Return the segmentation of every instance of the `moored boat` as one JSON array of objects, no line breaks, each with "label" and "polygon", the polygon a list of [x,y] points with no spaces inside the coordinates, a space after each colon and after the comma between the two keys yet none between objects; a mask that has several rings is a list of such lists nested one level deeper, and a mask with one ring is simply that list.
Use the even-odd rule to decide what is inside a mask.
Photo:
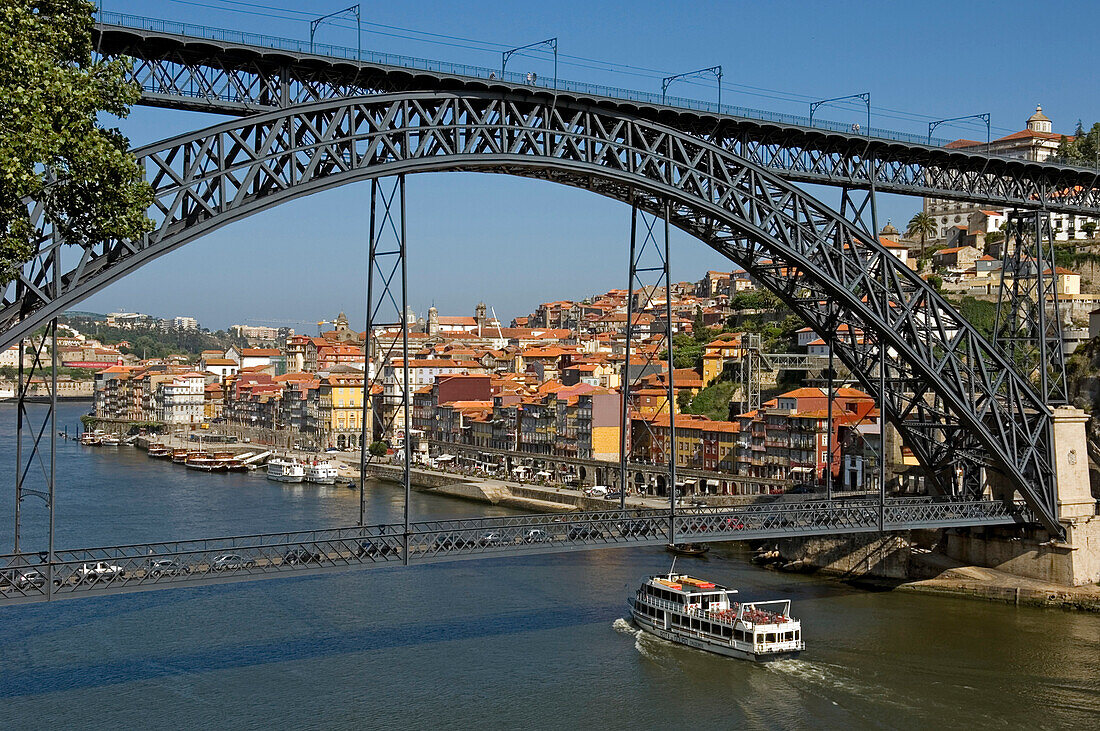
[{"label": "moored boat", "polygon": [[675,544],[666,544],[666,550],[677,555],[686,556],[698,556],[705,555],[709,550],[709,545],[702,543],[679,543]]},{"label": "moored boat", "polygon": [[206,452],[193,452],[186,457],[184,464],[187,468],[205,471],[217,471],[225,469],[223,460],[219,459],[216,455]]},{"label": "moored boat", "polygon": [[147,455],[152,458],[170,458],[172,455],[172,449],[161,443],[154,443],[149,445],[147,452]]},{"label": "moored boat", "polygon": [[328,461],[313,461],[305,464],[305,472],[304,481],[312,483],[334,485],[338,475],[337,467]]},{"label": "moored boat", "polygon": [[295,459],[287,457],[273,457],[267,464],[267,478],[271,480],[283,482],[298,483],[303,481],[305,474],[304,466]]},{"label": "moored boat", "polygon": [[629,602],[633,620],[642,629],[666,640],[727,656],[762,662],[796,657],[805,647],[801,632],[801,621],[790,616],[790,600],[780,600],[740,603],[733,600],[736,591],[705,580],[671,573],[664,575],[656,575],[648,578]]},{"label": "moored boat", "polygon": [[120,437],[114,434],[105,434],[100,439],[99,446],[116,447],[122,443]]},{"label": "moored boat", "polygon": [[81,445],[99,445],[104,435],[102,431],[96,429],[95,431],[82,433],[79,440]]}]

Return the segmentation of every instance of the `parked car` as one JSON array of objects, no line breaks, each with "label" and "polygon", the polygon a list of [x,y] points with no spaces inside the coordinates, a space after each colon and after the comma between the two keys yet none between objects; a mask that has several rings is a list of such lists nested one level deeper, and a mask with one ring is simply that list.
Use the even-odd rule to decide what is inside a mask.
[{"label": "parked car", "polygon": [[215,557],[211,564],[211,568],[216,571],[245,569],[252,568],[255,564],[254,560],[244,558],[238,554],[229,553],[219,555]]},{"label": "parked car", "polygon": [[378,558],[393,555],[397,555],[401,552],[397,547],[385,542],[381,541],[363,540],[356,549],[356,555],[359,557]]},{"label": "parked car", "polygon": [[624,537],[648,537],[659,533],[658,529],[650,522],[643,520],[635,520],[631,521],[620,521],[616,526],[620,535]]},{"label": "parked car", "polygon": [[550,535],[541,529],[529,529],[523,534],[522,539],[524,543],[539,543],[551,541]]},{"label": "parked car", "polygon": [[305,547],[298,547],[288,550],[283,557],[284,564],[302,564],[312,562],[320,562],[326,559],[324,554],[317,550]]},{"label": "parked car", "polygon": [[0,572],[0,590],[5,590],[12,588],[21,591],[25,591],[29,589],[41,589],[46,585],[46,579],[45,574],[36,569],[23,568],[19,569],[10,569]]},{"label": "parked car", "polygon": [[621,490],[612,490],[607,493],[603,498],[610,500],[619,500],[622,498],[623,494]]},{"label": "parked car", "polygon": [[816,486],[811,483],[796,483],[787,490],[787,494],[810,494],[816,491]]},{"label": "parked car", "polygon": [[478,542],[480,546],[485,547],[505,545],[506,542],[504,536],[499,532],[494,531],[485,533],[480,537]]},{"label": "parked car", "polygon": [[467,548],[474,544],[471,541],[463,536],[449,534],[438,536],[433,543],[433,550],[455,550]]},{"label": "parked car", "polygon": [[585,488],[583,495],[588,496],[588,497],[605,498],[610,491],[607,486],[599,485],[596,485]]},{"label": "parked car", "polygon": [[596,540],[604,538],[602,531],[597,527],[587,523],[581,523],[570,526],[568,533],[569,540]]},{"label": "parked car", "polygon": [[174,576],[187,575],[191,573],[191,568],[172,559],[155,559],[150,561],[147,570],[147,574],[153,578],[159,578],[163,576]]},{"label": "parked car", "polygon": [[98,562],[90,564],[82,564],[80,568],[75,572],[75,577],[78,582],[90,582],[120,578],[125,578],[126,573],[122,567],[105,562]]}]

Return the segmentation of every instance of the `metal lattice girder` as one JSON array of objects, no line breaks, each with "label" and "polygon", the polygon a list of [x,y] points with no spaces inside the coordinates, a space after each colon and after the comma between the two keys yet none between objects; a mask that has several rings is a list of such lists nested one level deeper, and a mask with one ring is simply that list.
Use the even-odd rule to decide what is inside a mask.
[{"label": "metal lattice girder", "polygon": [[[660,545],[669,541],[669,513],[665,510],[631,509],[554,514],[540,514],[411,523],[406,537],[404,524],[392,524],[126,545],[56,551],[52,563],[39,553],[0,555],[0,605],[262,579],[393,565],[643,545]],[[878,531],[879,503],[871,500],[839,500],[678,510],[674,517],[676,535],[698,541],[739,540]],[[1001,502],[907,498],[886,501],[885,529],[894,530],[1015,524],[1028,520],[1024,506]]]},{"label": "metal lattice girder", "polygon": [[[364,466],[376,458],[368,450],[368,439],[374,439],[367,431],[368,415],[378,411],[381,417],[378,432],[381,440],[392,441],[397,427],[401,427],[404,449],[403,474],[405,522],[409,520],[409,500],[411,489],[410,385],[409,372],[406,223],[405,177],[402,173],[389,181],[371,180],[367,286],[362,432],[360,446],[360,464]],[[365,523],[365,469],[360,469],[360,524]],[[394,368],[398,359],[402,367],[391,385],[384,378],[387,368]],[[378,332],[385,328],[390,334],[388,343],[379,343]],[[376,398],[375,386],[381,387],[382,393]],[[370,370],[377,361],[377,370]]]},{"label": "metal lattice girder", "polygon": [[1054,234],[1048,212],[1012,212],[1008,217],[1002,249],[1001,281],[994,338],[994,343],[1001,348],[1024,376],[1033,380],[1049,405],[1067,404],[1068,397],[1054,250]]},{"label": "metal lattice girder", "polygon": [[[621,376],[622,384],[619,487],[621,508],[625,508],[628,479],[628,468],[636,443],[647,439],[651,450],[656,435],[649,422],[662,417],[669,418],[668,439],[662,443],[657,461],[665,467],[665,476],[671,509],[675,502],[677,460],[675,430],[675,402],[673,332],[671,308],[670,254],[668,220],[632,206],[626,314],[624,367]],[[665,399],[657,411],[639,420],[646,435],[634,433],[630,417],[632,394],[646,377],[663,370],[666,374]],[[653,315],[652,321],[657,323],[657,312],[664,319],[664,326],[659,332],[660,339],[641,354],[635,353],[637,321],[647,310]]]},{"label": "metal lattice girder", "polygon": [[[134,26],[97,23],[94,40],[102,54],[127,56],[135,60],[131,78],[144,89],[143,104],[234,114],[246,114],[366,92],[430,91],[455,90],[465,94],[491,90],[500,98],[518,102],[533,98],[546,102],[594,104],[611,117],[638,116],[665,124],[693,136],[710,140],[757,165],[793,181],[862,188],[873,182],[878,191],[944,198],[986,204],[1096,216],[1100,211],[1100,175],[1095,170],[1009,158],[983,153],[811,128],[764,119],[733,116],[601,95],[596,87],[549,91],[477,77],[474,69],[452,65],[453,72],[423,70],[402,65],[410,60],[394,56],[391,62],[362,62],[307,53],[291,48],[273,48],[281,39],[252,36],[252,43],[240,34],[131,16],[116,16]],[[169,25],[184,29],[171,33]]]},{"label": "metal lattice girder", "polygon": [[[789,182],[723,149],[669,127],[589,106],[531,98],[520,103],[494,94],[412,93],[337,100],[231,121],[135,151],[154,190],[155,230],[142,240],[67,247],[68,266],[54,295],[51,270],[35,268],[42,252],[55,246],[47,225],[36,256],[0,302],[0,348],[45,320],[149,261],[233,221],[293,199],[345,183],[410,172],[482,171],[538,178],[588,189],[613,199],[628,200],[632,191],[638,207],[660,215],[669,207],[671,222],[723,254],[777,294],[816,332],[828,332],[837,312],[843,312],[851,333],[862,332],[888,349],[886,415],[917,455],[944,466],[945,442],[966,431],[1049,529],[1058,533],[1052,460],[1047,439],[1052,415],[1040,394],[943,297],[868,234]],[[869,390],[877,353],[852,335],[835,340],[835,354]]]}]

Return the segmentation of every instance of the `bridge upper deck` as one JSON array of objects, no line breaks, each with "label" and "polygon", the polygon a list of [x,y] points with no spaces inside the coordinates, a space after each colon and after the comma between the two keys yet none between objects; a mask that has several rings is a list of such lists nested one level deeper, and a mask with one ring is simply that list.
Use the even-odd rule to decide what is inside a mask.
[{"label": "bridge upper deck", "polygon": [[104,12],[95,28],[95,44],[102,54],[132,56],[136,61],[132,78],[143,87],[143,104],[242,115],[339,96],[400,91],[479,92],[498,91],[503,95],[551,95],[562,105],[581,105],[617,114],[648,119],[698,135],[797,182],[865,188],[873,182],[879,191],[947,198],[978,203],[1100,216],[1100,171],[944,147],[945,140],[930,140],[920,135],[877,128],[855,132],[844,124],[746,108],[559,79],[537,79],[530,85],[524,75],[485,68],[354,49],[283,38]]}]

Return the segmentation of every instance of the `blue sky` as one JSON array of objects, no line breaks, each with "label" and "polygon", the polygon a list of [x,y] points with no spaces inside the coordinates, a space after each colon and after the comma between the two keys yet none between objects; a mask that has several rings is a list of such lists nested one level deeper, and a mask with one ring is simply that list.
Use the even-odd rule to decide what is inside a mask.
[{"label": "blue sky", "polygon": [[[724,66],[723,103],[805,115],[809,100],[869,91],[874,125],[925,134],[928,120],[990,112],[994,137],[1019,130],[1039,102],[1059,132],[1071,133],[1077,120],[1100,121],[1095,45],[1086,36],[1074,41],[1074,28],[1097,28],[1100,8],[1092,3],[956,2],[664,2],[604,3],[582,2],[418,2],[363,3],[363,48],[496,67],[500,49],[558,36],[560,77],[659,92],[661,76],[718,64]],[[436,174],[408,178],[409,301],[420,314],[434,302],[443,314],[467,314],[482,299],[504,319],[530,312],[540,301],[578,297],[625,285],[630,209],[595,195],[548,183],[492,175]],[[364,313],[368,184],[347,186],[272,209],[222,229],[157,260],[75,307],[94,311],[133,310],[164,316],[190,314],[212,329],[233,324],[331,319],[340,310],[360,322]],[[309,35],[308,12],[319,15],[346,7],[350,0],[295,2],[288,0],[100,0],[105,10],[304,39]],[[137,107],[119,126],[136,146],[215,123],[217,116]],[[729,269],[731,264],[694,239],[673,232],[673,279],[697,279],[705,269]],[[920,206],[919,199],[883,195],[879,216],[901,226]],[[354,22],[341,20],[318,29],[317,41],[355,47]],[[508,68],[552,75],[549,55],[514,56]],[[714,81],[678,84],[670,93],[712,100]],[[863,108],[838,106],[817,113],[840,122],[863,122]],[[937,136],[981,138],[985,130],[973,126],[937,129]],[[833,203],[836,192],[817,189],[814,193]]]}]

